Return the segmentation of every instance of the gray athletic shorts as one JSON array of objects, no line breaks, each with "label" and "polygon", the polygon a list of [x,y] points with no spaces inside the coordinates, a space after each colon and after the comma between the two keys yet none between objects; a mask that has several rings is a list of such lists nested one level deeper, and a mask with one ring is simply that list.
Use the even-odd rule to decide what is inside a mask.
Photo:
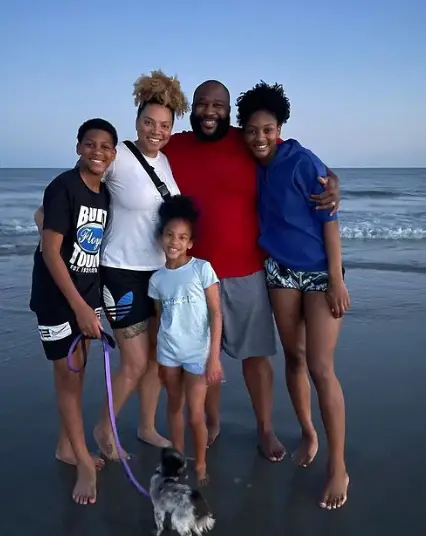
[{"label": "gray athletic shorts", "polygon": [[234,278],[225,278],[220,281],[223,324],[222,348],[226,354],[235,359],[244,359],[250,357],[273,356],[276,352],[276,346],[274,325],[272,311],[264,272],[263,270],[247,276]]}]

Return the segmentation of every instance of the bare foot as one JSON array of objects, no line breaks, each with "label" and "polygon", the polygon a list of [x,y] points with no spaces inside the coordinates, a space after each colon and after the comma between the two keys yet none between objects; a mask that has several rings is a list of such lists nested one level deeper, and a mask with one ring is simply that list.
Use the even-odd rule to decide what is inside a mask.
[{"label": "bare foot", "polygon": [[347,491],[349,483],[349,477],[344,466],[343,468],[330,474],[323,495],[323,497],[319,504],[320,507],[328,510],[340,508],[347,502]]},{"label": "bare foot", "polygon": [[303,434],[301,440],[300,444],[296,451],[292,453],[291,459],[297,466],[302,467],[306,467],[312,463],[318,451],[318,438],[316,432],[312,432],[314,433],[310,435]]},{"label": "bare foot", "polygon": [[267,432],[259,433],[259,443],[258,448],[262,455],[267,459],[272,462],[278,462],[282,461],[286,453],[286,449],[278,439],[273,431]]},{"label": "bare foot", "polygon": [[155,429],[150,431],[148,430],[143,431],[140,426],[137,431],[137,436],[139,440],[147,444],[155,447],[164,448],[171,446],[171,441],[160,435]]},{"label": "bare foot", "polygon": [[[109,461],[120,461],[119,453],[115,443],[114,438],[106,434],[101,430],[99,426],[96,426],[93,433],[94,438],[102,455],[106,457]],[[122,449],[121,454],[124,459],[129,460],[130,458],[128,453]]]},{"label": "bare foot", "polygon": [[[77,464],[75,456],[73,452],[71,453],[62,452],[58,447],[55,454],[55,458],[59,461],[68,465],[76,466]],[[102,457],[91,453],[91,457],[94,463],[97,470],[100,471],[104,467],[105,463]]]},{"label": "bare foot", "polygon": [[213,445],[220,433],[220,424],[218,423],[216,424],[207,424],[208,436],[207,444],[207,448]]},{"label": "bare foot", "polygon": [[195,467],[195,470],[197,481],[198,486],[202,487],[206,486],[209,482],[209,477],[206,471],[206,466],[204,465],[205,466]]},{"label": "bare foot", "polygon": [[94,504],[96,501],[97,490],[96,489],[96,468],[91,458],[88,461],[79,463],[77,465],[77,480],[72,495],[74,501],[78,504],[85,505],[90,504]]}]

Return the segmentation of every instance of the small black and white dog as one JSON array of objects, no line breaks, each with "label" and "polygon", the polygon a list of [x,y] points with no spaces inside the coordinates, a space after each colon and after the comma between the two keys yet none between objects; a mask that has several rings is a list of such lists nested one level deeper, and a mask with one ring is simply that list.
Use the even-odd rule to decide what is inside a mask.
[{"label": "small black and white dog", "polygon": [[150,486],[150,494],[154,509],[154,514],[157,531],[157,536],[162,535],[166,514],[170,514],[171,528],[178,532],[180,536],[189,536],[193,534],[200,536],[204,533],[212,530],[215,524],[215,519],[200,492],[185,484],[179,483],[179,477],[183,475],[186,468],[186,458],[174,448],[163,448],[161,455],[161,462],[151,479]]}]

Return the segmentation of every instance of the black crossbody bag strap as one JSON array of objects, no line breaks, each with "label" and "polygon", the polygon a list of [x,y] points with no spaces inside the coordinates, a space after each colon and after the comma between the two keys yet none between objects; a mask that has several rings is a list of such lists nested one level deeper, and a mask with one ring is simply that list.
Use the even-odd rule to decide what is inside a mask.
[{"label": "black crossbody bag strap", "polygon": [[129,149],[145,170],[157,189],[164,201],[167,201],[171,196],[166,184],[159,178],[154,169],[146,160],[140,150],[136,147],[134,143],[126,139],[123,143],[124,143],[128,149]]}]

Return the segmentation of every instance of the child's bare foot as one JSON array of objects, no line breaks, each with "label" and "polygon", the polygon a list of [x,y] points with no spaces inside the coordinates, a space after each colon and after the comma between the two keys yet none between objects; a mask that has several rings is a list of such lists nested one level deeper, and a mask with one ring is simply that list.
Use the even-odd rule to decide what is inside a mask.
[{"label": "child's bare foot", "polygon": [[152,446],[162,448],[171,447],[171,442],[167,439],[159,434],[155,429],[151,430],[143,430],[140,426],[137,431],[137,436],[139,440]]},{"label": "child's bare foot", "polygon": [[319,504],[321,508],[328,509],[328,510],[340,508],[347,502],[347,491],[349,483],[349,477],[344,466],[341,469],[330,473],[328,479],[323,495],[323,497]]},{"label": "child's bare foot", "polygon": [[294,463],[300,467],[306,467],[312,463],[318,451],[318,438],[315,430],[311,435],[303,434],[299,446],[296,451],[292,453],[291,458]]},{"label": "child's bare foot", "polygon": [[207,423],[208,437],[207,443],[207,447],[211,447],[218,437],[220,433],[220,424],[218,423],[211,424]]},{"label": "child's bare foot", "polygon": [[206,486],[209,482],[209,477],[206,471],[206,467],[205,465],[203,466],[195,467],[195,470],[197,481],[198,486],[202,487]]},{"label": "child's bare foot", "polygon": [[[103,432],[99,426],[96,426],[93,433],[94,438],[102,455],[106,457],[109,461],[119,461],[120,459],[119,453],[112,435],[108,435]],[[131,458],[128,453],[122,449],[121,452],[123,458],[127,460]]]},{"label": "child's bare foot", "polygon": [[92,459],[90,457],[87,461],[78,463],[77,466],[77,480],[72,495],[74,501],[78,504],[85,505],[90,504],[94,504],[96,501],[97,490],[96,489],[96,467]]},{"label": "child's bare foot", "polygon": [[267,432],[259,433],[259,443],[258,448],[262,455],[267,459],[272,462],[278,462],[282,461],[286,453],[286,449],[278,439],[273,431]]}]

